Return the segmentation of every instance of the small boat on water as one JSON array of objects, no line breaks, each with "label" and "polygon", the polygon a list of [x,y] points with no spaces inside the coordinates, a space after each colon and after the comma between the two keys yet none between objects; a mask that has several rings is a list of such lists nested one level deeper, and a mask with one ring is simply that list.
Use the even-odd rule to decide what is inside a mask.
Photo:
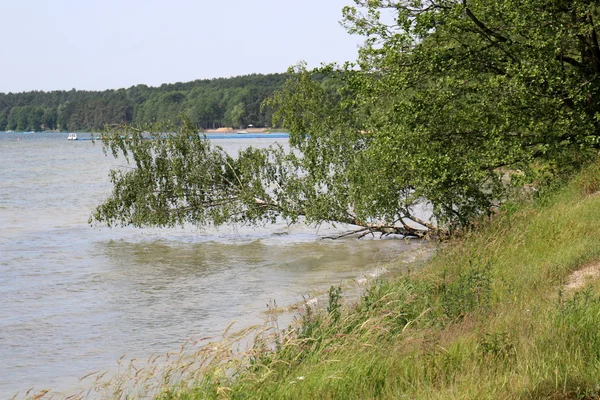
[{"label": "small boat on water", "polygon": [[75,133],[69,133],[68,138],[68,140],[77,140],[77,134]]}]

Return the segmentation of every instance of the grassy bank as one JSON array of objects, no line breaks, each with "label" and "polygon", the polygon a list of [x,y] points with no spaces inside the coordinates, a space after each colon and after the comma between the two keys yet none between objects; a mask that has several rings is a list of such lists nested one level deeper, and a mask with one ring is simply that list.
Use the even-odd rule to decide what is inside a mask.
[{"label": "grassy bank", "polygon": [[587,169],[563,188],[532,203],[506,205],[498,214],[440,252],[422,271],[376,283],[357,305],[340,307],[341,292],[330,291],[328,310],[322,316],[309,312],[302,315],[302,326],[293,332],[281,332],[275,351],[265,342],[258,342],[243,364],[214,361],[206,377],[190,385],[164,387],[161,397],[165,399],[227,398],[242,399],[335,399],[408,398],[449,399],[546,398],[565,399],[596,398],[600,395],[600,284],[574,272],[583,268],[592,276],[600,257],[600,166],[596,165]]}]

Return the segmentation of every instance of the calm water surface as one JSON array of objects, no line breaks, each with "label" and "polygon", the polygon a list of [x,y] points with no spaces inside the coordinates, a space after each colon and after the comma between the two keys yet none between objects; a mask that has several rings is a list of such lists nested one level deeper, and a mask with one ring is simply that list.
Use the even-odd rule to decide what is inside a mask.
[{"label": "calm water surface", "polygon": [[[321,241],[318,237],[332,232],[332,227],[313,228],[279,225],[261,229],[243,227],[202,231],[194,229],[144,229],[90,227],[87,223],[90,213],[110,192],[108,170],[125,163],[103,155],[100,145],[87,141],[66,141],[66,134],[48,134],[0,133],[0,335],[0,398],[5,398],[34,386],[38,389],[49,388],[66,391],[76,386],[80,377],[92,371],[112,369],[121,356],[141,358],[177,349],[190,336],[217,336],[235,319],[239,328],[263,321],[266,304],[274,300],[280,305],[295,303],[312,294],[321,292],[331,285],[359,279],[379,269],[383,263],[398,257],[409,257],[419,249],[420,243],[398,240],[359,240]],[[232,152],[249,145],[268,146],[273,139],[242,139],[220,140],[218,144]]]}]

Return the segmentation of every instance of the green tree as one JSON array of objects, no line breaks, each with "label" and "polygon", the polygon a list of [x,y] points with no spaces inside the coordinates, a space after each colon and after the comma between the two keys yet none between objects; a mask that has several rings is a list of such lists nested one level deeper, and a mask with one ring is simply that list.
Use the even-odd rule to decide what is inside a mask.
[{"label": "green tree", "polygon": [[57,128],[64,132],[68,130],[68,124],[71,112],[73,105],[70,101],[66,101],[58,106],[57,113]]},{"label": "green tree", "polygon": [[28,114],[28,121],[27,123],[28,127],[27,129],[38,132],[42,130],[42,127],[44,112],[40,107],[32,107]]},{"label": "green tree", "polygon": [[244,123],[245,109],[244,104],[241,102],[232,107],[229,113],[229,118],[231,122],[231,125],[235,127],[243,127]]},{"label": "green tree", "polygon": [[12,131],[16,130],[17,124],[17,115],[19,108],[16,107],[12,107],[9,112],[7,118],[7,122],[6,129],[8,130],[12,130]]},{"label": "green tree", "polygon": [[10,128],[8,129],[19,131],[24,131],[28,129],[28,118],[30,106],[20,106],[18,107],[14,107],[9,114],[9,123]]},{"label": "green tree", "polygon": [[[193,223],[266,222],[280,216],[294,222],[303,217],[310,223],[337,221],[359,225],[361,232],[403,233],[420,236],[426,228],[437,232],[467,225],[475,216],[489,212],[507,196],[511,175],[519,175],[519,184],[535,179],[537,170],[559,172],[577,167],[595,153],[599,142],[600,47],[597,38],[599,6],[589,1],[537,0],[437,0],[355,0],[356,6],[344,8],[344,22],[350,33],[362,35],[366,38],[356,63],[307,71],[302,65],[290,71],[291,78],[267,104],[277,110],[273,117],[291,131],[289,154],[279,148],[243,150],[235,160],[223,156],[221,168],[188,170],[178,176],[167,171],[178,170],[182,152],[190,150],[182,144],[195,135],[187,128],[166,140],[123,142],[118,134],[106,143],[110,149],[128,152],[136,162],[136,169],[113,175],[114,195],[93,215],[96,220],[138,225]],[[433,214],[429,221],[419,217],[418,208],[429,203]],[[230,92],[232,104],[238,104],[242,92]],[[220,150],[204,150],[204,156],[213,159]],[[150,189],[136,182],[143,178]],[[156,221],[157,212],[165,218]],[[324,76],[331,81],[323,85]]]},{"label": "green tree", "polygon": [[56,129],[57,123],[57,119],[58,117],[56,109],[49,108],[45,108],[43,112],[42,123],[44,129],[47,130],[52,130]]},{"label": "green tree", "polygon": [[7,110],[3,110],[1,111],[0,112],[0,131],[5,131],[7,128],[8,121]]},{"label": "green tree", "polygon": [[[109,225],[158,226],[173,226],[191,223],[200,226],[233,223],[247,224],[272,223],[279,217],[293,223],[301,219],[314,224],[330,221],[359,225],[361,232],[397,233],[421,237],[426,233],[423,229],[398,222],[398,216],[390,223],[370,217],[361,219],[362,215],[349,208],[352,184],[346,171],[357,159],[368,138],[358,132],[350,139],[343,126],[329,132],[330,144],[335,147],[325,146],[317,150],[309,150],[307,144],[295,143],[296,148],[304,150],[303,154],[289,153],[279,145],[264,149],[247,148],[234,157],[227,154],[220,148],[212,146],[189,119],[184,119],[180,126],[155,125],[151,127],[122,126],[103,137],[104,148],[116,156],[122,154],[135,164],[135,169],[113,170],[110,177],[114,185],[113,195],[95,210],[89,221],[103,221]],[[320,113],[314,119],[322,121],[336,111],[334,102],[328,110],[321,104],[314,111]],[[404,216],[433,229],[432,225],[406,212]]]}]

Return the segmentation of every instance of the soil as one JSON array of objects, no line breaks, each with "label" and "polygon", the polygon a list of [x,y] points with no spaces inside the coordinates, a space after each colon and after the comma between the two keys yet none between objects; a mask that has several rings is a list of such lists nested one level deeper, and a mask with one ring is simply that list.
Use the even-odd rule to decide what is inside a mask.
[{"label": "soil", "polygon": [[586,266],[578,270],[573,272],[568,278],[567,282],[564,288],[569,291],[574,290],[580,289],[582,288],[592,281],[598,279],[600,276],[600,262],[597,262]]}]

